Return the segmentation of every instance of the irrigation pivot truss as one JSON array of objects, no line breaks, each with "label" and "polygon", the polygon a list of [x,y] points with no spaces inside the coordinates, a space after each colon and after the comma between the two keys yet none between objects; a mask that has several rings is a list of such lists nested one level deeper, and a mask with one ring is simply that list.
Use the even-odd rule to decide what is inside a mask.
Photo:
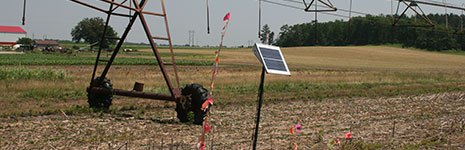
[{"label": "irrigation pivot truss", "polygon": [[[399,9],[401,4],[405,4],[407,6],[401,14],[394,17],[393,21],[392,26],[399,26],[418,27],[434,27],[434,25],[432,21],[428,17],[421,8],[416,1],[399,0],[398,3],[396,11],[396,14],[400,13],[399,12]],[[427,25],[419,25],[415,24],[403,25],[399,25],[397,24],[400,20],[405,14],[409,9],[413,11],[417,15],[423,17],[421,18],[427,22]],[[413,8],[417,8],[420,10],[418,11],[415,9]]]},{"label": "irrigation pivot truss", "polygon": [[[429,5],[432,6],[448,8],[461,10],[465,12],[465,8],[460,6],[455,6],[451,4],[445,3],[441,3],[433,1],[417,0],[397,0],[398,2],[397,6],[396,15],[394,19],[393,20],[392,26],[399,26],[418,27],[434,27],[434,25],[432,21],[428,17],[422,9],[419,4]],[[428,24],[424,25],[399,25],[397,24],[399,21],[405,14],[409,9],[413,11],[416,15],[421,16],[421,18]],[[407,6],[401,14],[399,16],[399,9],[402,4],[406,5]],[[418,11],[413,8],[417,8],[420,10]]]},{"label": "irrigation pivot truss", "polygon": [[[308,3],[304,0],[303,1],[303,3],[305,7],[304,11],[309,12],[316,12],[333,11],[337,11],[337,8],[332,4],[330,0],[325,0],[327,1],[321,0],[312,0],[307,4]],[[313,5],[317,8],[317,2],[323,3],[324,7],[329,8],[327,9],[319,10],[319,9],[315,9],[315,10],[309,8]]]},{"label": "irrigation pivot truss", "polygon": [[[201,105],[207,98],[206,94],[208,91],[200,85],[197,84],[187,85],[186,88],[181,88],[178,75],[167,19],[166,11],[164,4],[164,0],[160,0],[161,2],[162,13],[158,13],[143,11],[149,0],[129,0],[129,5],[127,5],[128,0],[121,0],[121,2],[117,2],[114,0],[100,0],[100,1],[109,5],[109,9],[104,9],[88,3],[78,0],[70,0],[73,2],[107,14],[104,30],[100,41],[107,39],[119,40],[109,60],[101,58],[103,42],[100,42],[100,47],[99,47],[91,78],[90,85],[87,89],[88,95],[88,100],[90,107],[104,108],[108,109],[111,104],[112,98],[113,95],[117,95],[152,99],[169,101],[173,101],[177,103],[176,109],[178,118],[183,122],[189,121],[187,116],[188,112],[193,111],[195,115],[194,124],[201,124],[206,112],[202,111],[198,111]],[[170,95],[153,93],[143,92],[143,83],[136,82],[133,90],[114,89],[111,83],[106,77],[112,64],[123,44],[134,23],[138,18],[141,23],[151,47],[170,93]],[[109,37],[105,36],[110,20],[112,16],[118,16],[131,18],[121,37]],[[150,31],[146,22],[145,15],[150,15],[164,18],[167,36],[153,36]],[[171,59],[171,62],[163,62],[156,44],[154,40],[159,40],[168,41]],[[97,67],[100,62],[106,63],[105,68],[97,78]],[[167,64],[173,66],[174,81],[170,78],[168,71],[166,68]],[[129,10],[129,14],[115,13],[116,9],[125,9]],[[173,81],[177,85],[173,87]],[[130,5],[132,1],[135,5]]]}]

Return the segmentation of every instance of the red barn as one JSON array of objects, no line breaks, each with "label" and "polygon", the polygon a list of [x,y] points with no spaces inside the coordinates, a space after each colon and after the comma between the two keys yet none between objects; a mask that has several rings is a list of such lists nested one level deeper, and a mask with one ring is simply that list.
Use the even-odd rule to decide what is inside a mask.
[{"label": "red barn", "polygon": [[20,38],[26,37],[27,32],[20,27],[14,26],[0,26],[0,45],[15,45],[17,40]]}]

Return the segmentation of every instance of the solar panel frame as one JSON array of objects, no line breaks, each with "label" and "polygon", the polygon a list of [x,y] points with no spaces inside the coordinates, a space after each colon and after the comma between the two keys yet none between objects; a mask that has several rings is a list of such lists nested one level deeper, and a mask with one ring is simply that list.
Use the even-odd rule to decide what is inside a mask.
[{"label": "solar panel frame", "polygon": [[[281,51],[280,47],[269,45],[259,43],[255,43],[254,48],[253,46],[253,51],[258,60],[263,64],[265,68],[267,73],[285,75],[291,75],[286,62]],[[272,53],[265,52],[267,51],[271,52]],[[276,51],[280,53],[272,52]],[[272,50],[273,51],[268,51],[270,50]],[[275,66],[278,65],[280,66]],[[280,68],[275,68],[278,67]]]}]

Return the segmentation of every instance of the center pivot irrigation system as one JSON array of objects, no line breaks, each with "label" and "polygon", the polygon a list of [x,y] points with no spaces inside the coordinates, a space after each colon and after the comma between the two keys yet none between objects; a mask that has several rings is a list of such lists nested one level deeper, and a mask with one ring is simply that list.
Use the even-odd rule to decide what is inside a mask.
[{"label": "center pivot irrigation system", "polygon": [[[76,3],[107,14],[104,30],[100,41],[108,39],[119,40],[110,58],[106,59],[101,58],[102,47],[104,43],[101,41],[99,47],[91,78],[90,85],[87,89],[89,106],[95,108],[109,108],[112,103],[113,95],[118,95],[176,102],[176,108],[177,116],[181,122],[189,122],[188,113],[192,111],[194,114],[194,124],[201,124],[208,112],[201,110],[202,105],[209,97],[207,89],[198,84],[190,84],[181,89],[173,49],[164,4],[164,0],[161,0],[162,13],[156,13],[145,11],[144,10],[148,0],[120,0],[123,2],[117,2],[114,0],[95,0],[108,5],[108,8],[101,8],[91,4],[78,0],[69,0]],[[140,20],[141,23],[156,59],[170,93],[170,95],[153,93],[143,92],[143,83],[136,82],[133,90],[115,89],[106,77],[111,66],[133,25],[136,20]],[[351,17],[351,13],[366,14],[354,11],[352,11],[352,0],[350,0],[350,10],[337,9],[329,0],[278,0],[274,1],[270,0],[259,0],[259,33],[261,25],[261,1],[286,7],[303,10],[306,12],[314,12],[316,22],[318,12],[325,14],[345,17],[346,16],[325,12],[341,10],[339,11],[349,12],[349,21]],[[396,24],[405,14],[408,9],[410,9],[427,21],[430,26],[434,26],[430,19],[424,13],[419,4],[455,9],[465,11],[464,6],[458,6],[443,2],[439,2],[432,0],[390,0],[392,1],[398,1],[396,16],[393,20],[393,26],[400,26]],[[112,16],[127,17],[129,21],[121,37],[109,37],[105,36]],[[146,22],[145,15],[163,17],[166,29],[166,36],[153,36],[150,31]],[[164,62],[161,58],[158,48],[154,40],[161,40],[168,41],[171,57],[171,62]],[[100,62],[106,63],[104,70],[97,76],[98,67]],[[282,3],[283,2],[291,2],[299,4],[303,4],[304,8]],[[25,16],[26,0],[24,0],[24,7],[22,20],[22,24],[25,25]],[[117,9],[124,9],[129,10],[129,14],[125,14],[116,12]],[[399,15],[399,7],[404,4],[408,7]],[[207,26],[209,23],[209,19],[208,0],[207,1]],[[168,71],[172,71],[174,78],[170,78]],[[168,65],[172,66],[172,70],[165,69]],[[415,9],[419,7],[420,13]],[[209,25],[207,29],[209,34]]]},{"label": "center pivot irrigation system", "polygon": [[[100,42],[100,47],[97,54],[96,61],[94,65],[90,86],[87,89],[89,106],[95,108],[109,108],[112,103],[112,99],[113,95],[117,95],[152,99],[176,102],[176,108],[177,116],[181,122],[189,122],[188,114],[191,110],[194,114],[194,118],[193,122],[196,124],[200,124],[203,122],[206,112],[201,110],[201,106],[209,97],[207,90],[198,84],[191,84],[187,85],[183,88],[180,87],[179,79],[169,30],[168,26],[166,13],[164,5],[164,0],[161,0],[162,13],[156,13],[144,11],[146,5],[149,0],[132,0],[135,6],[124,4],[129,0],[125,0],[121,2],[116,2],[113,0],[99,0],[108,4],[109,8],[106,10],[78,0],[71,0],[71,1],[99,11],[107,14],[107,16],[103,33],[106,33],[112,16],[118,16],[131,18],[121,37],[108,37],[103,34],[100,41],[107,39],[112,39],[119,40],[110,58],[111,59],[102,59],[101,56],[103,42]],[[115,89],[106,77],[111,66],[133,25],[137,18],[141,23],[156,59],[170,93],[171,95],[143,92],[143,83],[136,82],[133,90]],[[145,15],[151,15],[165,18],[164,19],[167,35],[164,37],[152,35],[145,19]],[[161,40],[168,41],[171,57],[171,62],[163,62],[156,44],[154,40]],[[100,62],[106,62],[105,68],[98,77],[97,75],[97,68]],[[131,14],[123,14],[114,12],[119,8],[121,8],[130,10]],[[171,65],[174,73],[174,81],[171,79],[166,66]],[[177,85],[173,86],[173,81]]]}]

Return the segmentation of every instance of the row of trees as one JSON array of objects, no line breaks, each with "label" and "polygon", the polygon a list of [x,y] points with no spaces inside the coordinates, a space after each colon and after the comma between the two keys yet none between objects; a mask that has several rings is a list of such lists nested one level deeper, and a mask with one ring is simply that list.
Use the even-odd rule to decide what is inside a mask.
[{"label": "row of trees", "polygon": [[[396,26],[392,26],[393,17],[384,15],[374,16],[369,15],[362,17],[354,17],[349,22],[341,20],[323,23],[315,23],[315,22],[293,25],[285,25],[280,28],[279,36],[274,44],[285,47],[294,46],[313,46],[317,45],[326,46],[365,45],[398,44],[407,47],[414,47],[424,49],[437,51],[442,50],[460,49],[465,51],[465,39],[462,22],[463,24],[462,16],[451,14],[447,14],[448,24],[446,27],[446,15],[432,14],[427,16],[434,22],[435,27],[414,27],[411,25],[428,25],[420,16],[402,17]],[[262,29],[262,33],[267,32]]]}]

